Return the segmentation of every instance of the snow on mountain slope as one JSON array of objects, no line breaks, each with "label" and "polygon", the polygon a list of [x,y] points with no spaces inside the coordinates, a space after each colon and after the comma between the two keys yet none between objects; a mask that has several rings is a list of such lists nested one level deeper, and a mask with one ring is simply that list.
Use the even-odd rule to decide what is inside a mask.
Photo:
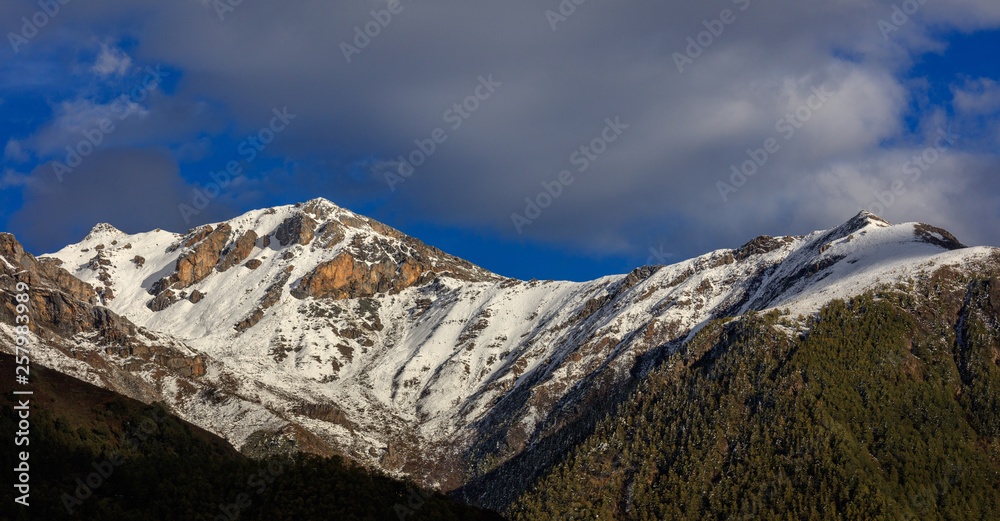
[{"label": "snow on mountain slope", "polygon": [[[303,204],[256,211],[182,235],[161,231],[129,235],[99,224],[86,239],[51,255],[73,274],[96,287],[104,305],[148,330],[168,333],[206,357],[206,374],[199,379],[220,392],[219,403],[198,399],[181,384],[160,385],[164,399],[189,420],[225,436],[238,447],[253,430],[277,430],[294,423],[354,458],[449,489],[528,448],[608,389],[628,379],[646,354],[673,348],[711,319],[778,307],[807,315],[832,299],[849,296],[944,265],[968,266],[996,254],[994,248],[964,248],[945,231],[914,223],[893,226],[865,212],[837,228],[800,237],[760,237],[736,250],[720,250],[670,266],[645,268],[584,283],[510,280],[453,257],[380,224],[319,199]],[[260,406],[253,411],[226,409],[231,399]]]}]

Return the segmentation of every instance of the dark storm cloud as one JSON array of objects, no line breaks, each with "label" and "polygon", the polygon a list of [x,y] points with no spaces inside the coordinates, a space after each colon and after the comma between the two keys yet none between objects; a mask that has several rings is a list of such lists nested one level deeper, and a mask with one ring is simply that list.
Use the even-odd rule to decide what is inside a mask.
[{"label": "dark storm cloud", "polygon": [[[95,224],[105,221],[130,234],[161,228],[181,233],[188,229],[177,210],[177,201],[188,195],[190,189],[179,176],[176,163],[163,149],[111,149],[97,152],[87,158],[59,183],[50,164],[41,165],[32,172],[25,186],[24,205],[8,220],[9,231],[19,237],[33,253],[51,252],[82,239]],[[232,211],[219,203],[205,209],[218,217]]]},{"label": "dark storm cloud", "polygon": [[[900,171],[898,160],[926,145],[913,139],[887,151],[879,144],[900,134],[910,93],[897,76],[919,52],[942,48],[925,29],[931,24],[968,29],[996,27],[1000,11],[993,0],[928,3],[887,38],[877,22],[892,15],[892,1],[847,2],[731,0],[674,3],[587,1],[553,28],[546,11],[559,11],[560,1],[473,2],[405,0],[365,48],[345,59],[342,44],[355,45],[356,29],[374,21],[370,12],[388,10],[387,2],[244,2],[219,20],[213,2],[191,0],[166,3],[91,2],[62,16],[40,39],[122,24],[138,27],[133,58],[137,63],[165,63],[184,71],[172,103],[189,106],[205,99],[225,105],[240,131],[257,129],[273,107],[287,106],[300,116],[291,130],[268,151],[296,161],[295,171],[257,180],[230,196],[234,202],[264,199],[260,194],[286,191],[289,179],[330,190],[330,198],[385,200],[385,212],[440,224],[481,227],[505,237],[519,237],[510,217],[566,169],[576,169],[572,153],[601,135],[606,118],[618,118],[630,127],[529,226],[521,237],[601,252],[623,252],[645,257],[647,248],[685,226],[683,255],[735,243],[759,233],[787,233],[829,227],[851,216]],[[997,164],[995,155],[951,154],[951,184],[923,183],[887,211],[892,219],[943,221],[984,240],[1000,242],[995,230],[969,215],[969,201],[995,211],[988,199],[999,191],[979,173]],[[392,192],[383,177],[388,164],[425,142],[438,127],[447,132],[430,159]],[[782,145],[752,179],[723,201],[716,184],[771,137]],[[491,76],[502,85],[454,130],[444,112],[475,93],[480,76]],[[788,140],[776,131],[775,122],[809,103],[815,87],[832,94]],[[714,29],[727,8],[731,22],[679,72],[676,53],[684,53],[701,32]],[[160,118],[156,106],[142,122],[189,121],[192,133],[218,118]],[[959,185],[975,193],[950,194]]]}]

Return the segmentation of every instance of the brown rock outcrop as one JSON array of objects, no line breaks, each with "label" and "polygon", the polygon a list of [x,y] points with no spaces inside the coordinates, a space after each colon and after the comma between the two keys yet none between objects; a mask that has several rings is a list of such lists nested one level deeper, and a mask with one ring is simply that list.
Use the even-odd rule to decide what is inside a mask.
[{"label": "brown rock outcrop", "polygon": [[299,299],[308,297],[340,299],[368,297],[380,293],[398,292],[409,287],[430,281],[435,277],[434,268],[424,265],[412,258],[408,258],[398,265],[387,260],[369,265],[365,262],[358,262],[349,252],[342,252],[332,260],[322,263],[304,277],[291,294]]},{"label": "brown rock outcrop", "polygon": [[765,254],[778,249],[794,241],[792,237],[781,237],[759,236],[732,252],[735,261],[741,261],[751,256]]},{"label": "brown rock outcrop", "polygon": [[959,241],[949,232],[943,229],[925,224],[921,223],[915,225],[914,232],[917,239],[950,250],[962,249],[967,247]]},{"label": "brown rock outcrop", "polygon": [[73,276],[66,270],[60,267],[42,263],[39,268],[39,272],[59,289],[65,292],[74,298],[78,299],[91,304],[96,304],[96,293],[91,285]]},{"label": "brown rock outcrop", "polygon": [[[18,277],[18,281],[24,281],[34,288],[41,286],[43,280],[53,285],[58,289],[77,299],[81,300],[89,304],[96,304],[96,292],[92,286],[78,279],[59,266],[60,263],[47,261],[42,263],[29,253],[24,251],[22,246],[11,233],[0,233],[0,255],[25,271]],[[8,271],[5,265],[0,264],[0,277]],[[13,278],[15,273],[11,272],[5,275]]]},{"label": "brown rock outcrop", "polygon": [[184,247],[190,247],[199,242],[209,235],[213,231],[213,227],[211,225],[207,225],[199,229],[189,231],[189,238],[184,242]]},{"label": "brown rock outcrop", "polygon": [[235,329],[240,333],[252,327],[262,319],[264,315],[264,310],[268,309],[278,302],[289,279],[294,268],[293,266],[289,266],[267,289],[257,308],[247,317],[235,325]]},{"label": "brown rock outcrop", "polygon": [[161,311],[167,308],[178,300],[175,294],[172,290],[168,289],[160,293],[153,299],[146,304],[148,308],[155,312]]},{"label": "brown rock outcrop", "polygon": [[204,362],[201,356],[190,357],[176,356],[163,356],[159,363],[171,370],[180,376],[190,378],[203,376],[206,372]]},{"label": "brown rock outcrop", "polygon": [[[160,365],[182,376],[202,376],[205,372],[204,362],[200,356],[188,357],[171,347],[145,344],[142,337],[156,338],[141,330],[126,318],[98,305],[94,289],[51,261],[40,262],[24,250],[11,234],[0,233],[0,297],[0,322],[13,323],[17,315],[15,294],[24,293],[16,288],[21,281],[28,285],[30,330],[50,342],[58,343],[82,333],[92,341],[104,347],[106,352],[122,357],[135,357]],[[89,362],[93,357],[93,352],[83,352],[79,358]],[[102,358],[99,369],[109,367]],[[105,288],[106,298],[110,295],[110,288]],[[164,295],[173,296],[169,290]]]},{"label": "brown rock outcrop", "polygon": [[[159,311],[173,304],[177,299],[172,292],[166,294],[171,288],[180,289],[188,287],[206,278],[215,268],[219,264],[223,249],[227,243],[232,231],[228,224],[223,224],[213,231],[210,225],[195,232],[193,236],[184,243],[186,247],[195,246],[192,250],[182,255],[177,261],[174,273],[155,282],[148,292],[156,297],[147,303],[147,307],[155,311]],[[200,237],[200,242],[193,241]]]},{"label": "brown rock outcrop", "polygon": [[322,404],[304,403],[296,408],[295,413],[314,419],[339,425],[344,427],[353,433],[355,426],[349,420],[346,414],[340,408],[333,404]]},{"label": "brown rock outcrop", "polygon": [[227,224],[223,224],[217,229],[207,234],[204,239],[197,243],[193,250],[183,255],[178,259],[176,267],[177,287],[182,288],[188,287],[202,280],[210,274],[218,263],[223,249],[227,243],[231,232],[231,227]]},{"label": "brown rock outcrop", "polygon": [[258,268],[262,265],[262,261],[258,259],[253,259],[248,261],[247,261],[245,265],[248,269],[254,270]]},{"label": "brown rock outcrop", "polygon": [[308,245],[314,237],[317,224],[315,220],[303,213],[297,213],[296,215],[287,219],[276,229],[275,236],[282,246],[286,246],[290,244]]},{"label": "brown rock outcrop", "polygon": [[263,311],[260,309],[256,309],[251,315],[246,318],[235,325],[236,330],[241,333],[252,327],[258,323],[263,317]]},{"label": "brown rock outcrop", "polygon": [[331,221],[322,226],[317,232],[321,246],[325,248],[331,248],[344,239],[344,227],[339,221]]},{"label": "brown rock outcrop", "polygon": [[257,234],[253,230],[249,230],[240,237],[230,249],[218,266],[218,271],[223,272],[236,265],[244,261],[250,254],[255,246],[257,238]]}]

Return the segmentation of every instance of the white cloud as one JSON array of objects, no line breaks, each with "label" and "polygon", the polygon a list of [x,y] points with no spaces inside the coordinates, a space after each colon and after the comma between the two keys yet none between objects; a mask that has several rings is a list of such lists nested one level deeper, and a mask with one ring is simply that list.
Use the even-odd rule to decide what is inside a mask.
[{"label": "white cloud", "polygon": [[961,87],[953,88],[953,101],[955,108],[969,115],[983,115],[992,113],[1000,110],[1000,83],[987,78],[976,80],[971,80]]},{"label": "white cloud", "polygon": [[8,168],[3,171],[2,175],[0,175],[0,189],[6,189],[12,187],[23,186],[28,185],[31,181],[30,175],[26,174],[20,173]]},{"label": "white cloud", "polygon": [[103,44],[101,44],[101,50],[94,65],[92,66],[91,71],[103,77],[115,75],[122,76],[129,70],[132,64],[132,60],[130,56],[120,49]]},{"label": "white cloud", "polygon": [[29,158],[28,154],[24,151],[19,141],[15,139],[10,139],[7,143],[4,149],[4,155],[3,153],[4,160],[17,162],[18,163],[22,163],[28,160]]},{"label": "white cloud", "polygon": [[27,141],[40,156],[62,151],[65,146],[75,144],[84,139],[83,132],[98,129],[102,121],[108,120],[118,126],[121,121],[135,115],[142,117],[148,114],[148,109],[126,98],[118,98],[102,105],[86,98],[61,102],[55,109],[55,115],[52,121]]},{"label": "white cloud", "polygon": [[[494,73],[503,86],[442,145],[427,164],[393,194],[379,175],[365,183],[339,174],[310,177],[307,182],[350,205],[351,190],[388,200],[386,214],[449,225],[491,228],[500,236],[514,234],[509,214],[523,209],[523,199],[569,164],[570,153],[596,136],[604,118],[618,114],[632,127],[525,233],[528,239],[600,251],[635,249],[646,256],[645,231],[679,221],[689,224],[688,253],[731,245],[757,233],[788,233],[790,219],[807,230],[831,226],[870,200],[873,191],[893,181],[906,157],[921,150],[914,142],[954,123],[957,132],[997,139],[999,126],[971,132],[962,115],[998,109],[997,85],[983,81],[955,89],[955,116],[933,105],[917,81],[903,80],[923,52],[947,52],[949,31],[1000,26],[1000,4],[995,0],[928,2],[885,40],[877,22],[891,18],[893,0],[854,0],[842,2],[755,1],[680,75],[672,58],[730,1],[715,5],[691,2],[622,6],[606,3],[588,4],[553,34],[537,2],[512,0],[499,7],[478,3],[424,4],[407,7],[364,53],[346,65],[337,45],[354,37],[354,27],[370,20],[371,3],[295,2],[294,6],[244,2],[238,23],[219,24],[217,18],[183,3],[159,3],[146,14],[135,54],[185,71],[183,86],[170,95],[179,104],[205,100],[225,108],[227,121],[240,132],[253,130],[270,107],[285,104],[300,115],[290,133],[275,142],[268,151],[326,165],[351,164],[360,157],[378,157],[374,169],[386,168],[442,122],[442,111],[470,95],[477,75]],[[714,183],[775,133],[775,121],[808,101],[813,87],[826,84],[836,95],[727,204],[721,201]],[[973,176],[977,181],[938,184],[927,177],[891,209],[900,215],[931,205],[957,216],[1000,192],[1000,187]],[[34,143],[57,152],[106,107],[80,101],[64,105]],[[165,110],[155,99],[147,127],[166,127],[172,116],[203,132],[208,119],[193,111]],[[971,163],[958,154],[937,164],[941,180],[958,179]],[[81,14],[99,25],[102,16],[132,8],[110,6]],[[919,105],[916,137],[911,134],[908,109]],[[199,151],[193,146],[174,146],[182,157]],[[954,187],[967,187],[966,202],[954,194]],[[117,49],[102,48],[102,55],[123,57]],[[150,135],[129,130],[114,137]],[[160,133],[144,142],[163,143]]]}]

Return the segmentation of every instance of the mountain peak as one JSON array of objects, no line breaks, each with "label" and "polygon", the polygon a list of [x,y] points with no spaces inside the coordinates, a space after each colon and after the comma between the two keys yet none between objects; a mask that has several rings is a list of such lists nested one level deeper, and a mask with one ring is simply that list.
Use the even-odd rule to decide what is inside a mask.
[{"label": "mountain peak", "polygon": [[318,197],[311,199],[302,204],[305,206],[318,206],[336,208],[340,208],[339,206],[327,199],[322,197]]},{"label": "mountain peak", "polygon": [[873,224],[879,227],[885,227],[892,226],[892,223],[866,210],[862,210],[847,223]]},{"label": "mountain peak", "polygon": [[839,226],[829,230],[824,235],[824,242],[847,237],[866,228],[891,228],[893,225],[889,222],[866,210],[861,210],[858,214]]},{"label": "mountain peak", "polygon": [[85,240],[95,238],[99,236],[123,236],[127,234],[119,230],[109,223],[97,223],[88,234]]}]

